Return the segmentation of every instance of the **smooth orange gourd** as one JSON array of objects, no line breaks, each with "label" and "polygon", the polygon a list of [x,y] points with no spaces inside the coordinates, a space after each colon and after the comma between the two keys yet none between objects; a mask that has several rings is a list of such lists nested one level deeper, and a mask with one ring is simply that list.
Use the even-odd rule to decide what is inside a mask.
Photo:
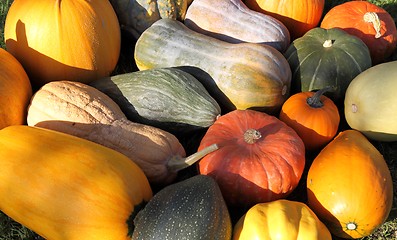
[{"label": "smooth orange gourd", "polygon": [[12,125],[18,125],[26,123],[27,107],[32,96],[32,89],[30,81],[24,69],[21,65],[18,60],[14,58],[11,54],[0,47],[0,129]]},{"label": "smooth orange gourd", "polygon": [[11,53],[21,62],[33,83],[39,85],[56,80],[72,80],[86,83],[101,77],[109,76],[117,64],[120,52],[121,36],[118,19],[109,1],[97,0],[86,1],[82,0],[65,0],[61,1],[53,0],[42,1],[34,0],[15,0],[12,4],[6,17],[4,33],[7,50]]},{"label": "smooth orange gourd", "polygon": [[293,95],[284,103],[280,112],[279,118],[284,122],[295,130],[302,139],[307,150],[315,150],[319,149],[332,140],[337,133],[339,125],[340,119],[338,108],[332,100],[323,94],[328,89],[323,89],[316,92],[300,92]]},{"label": "smooth orange gourd", "polygon": [[345,130],[337,135],[317,156],[312,163],[309,169],[307,177],[307,183],[308,205],[329,229],[334,235],[344,238],[361,238],[369,235],[386,220],[391,210],[393,199],[393,184],[390,172],[388,166],[383,157],[380,153],[363,134],[356,130]]},{"label": "smooth orange gourd", "polygon": [[302,36],[309,30],[317,26],[319,23],[323,13],[325,1],[323,0],[286,0],[282,1],[278,0],[244,0],[244,2],[250,9],[270,15],[281,21],[288,29],[291,35],[291,41]]},{"label": "smooth orange gourd", "polygon": [[51,130],[23,125],[5,127],[0,132],[0,210],[16,221],[27,227],[46,239],[57,240],[77,240],[88,239],[115,240],[127,240],[132,233],[134,216],[152,196],[152,191],[147,179],[142,170],[132,161],[123,154],[87,140]]},{"label": "smooth orange gourd", "polygon": [[397,31],[395,23],[391,15],[384,9],[368,1],[349,1],[342,4],[337,5],[327,12],[322,21],[320,26],[326,29],[335,28],[339,28],[352,35],[359,37],[369,48],[373,65],[383,62],[390,56],[396,48],[397,40]]}]

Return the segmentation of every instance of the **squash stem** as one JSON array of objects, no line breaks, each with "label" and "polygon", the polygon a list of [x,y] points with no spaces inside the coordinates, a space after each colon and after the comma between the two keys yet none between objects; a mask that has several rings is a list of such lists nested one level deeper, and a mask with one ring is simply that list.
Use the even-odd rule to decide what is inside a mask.
[{"label": "squash stem", "polygon": [[209,146],[185,158],[184,158],[177,156],[174,157],[169,160],[167,166],[168,170],[172,171],[173,172],[177,172],[190,166],[191,166],[205,156],[210,153],[213,152],[219,148],[217,144],[213,144]]},{"label": "squash stem", "polygon": [[316,92],[312,97],[308,97],[307,100],[306,99],[308,105],[313,108],[319,108],[323,107],[324,104],[323,103],[320,99],[323,94],[331,89],[330,87],[326,87],[326,88],[321,89]]},{"label": "squash stem", "polygon": [[373,12],[366,12],[364,15],[364,21],[373,24],[373,27],[376,32],[375,38],[380,38],[382,36],[381,33],[381,22],[377,13]]}]

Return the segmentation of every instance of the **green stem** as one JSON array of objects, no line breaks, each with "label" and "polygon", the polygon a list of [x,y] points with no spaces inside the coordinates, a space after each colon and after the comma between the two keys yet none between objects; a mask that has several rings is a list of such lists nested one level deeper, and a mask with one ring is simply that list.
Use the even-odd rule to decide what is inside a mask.
[{"label": "green stem", "polygon": [[310,107],[315,108],[319,108],[323,107],[324,104],[323,103],[320,99],[323,94],[331,89],[331,87],[327,87],[322,89],[321,89],[316,92],[312,97],[307,98],[307,105],[308,103]]},{"label": "green stem", "polygon": [[210,153],[213,152],[219,148],[217,144],[213,144],[209,146],[185,158],[180,157],[176,156],[170,159],[167,165],[168,170],[172,172],[177,172],[190,166],[191,166],[205,156]]}]

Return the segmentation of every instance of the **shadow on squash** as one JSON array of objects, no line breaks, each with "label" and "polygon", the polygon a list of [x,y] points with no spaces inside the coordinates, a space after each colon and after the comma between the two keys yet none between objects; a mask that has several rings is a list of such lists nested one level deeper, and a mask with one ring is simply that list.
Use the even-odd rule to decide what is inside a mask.
[{"label": "shadow on squash", "polygon": [[16,28],[16,41],[13,39],[7,39],[6,44],[7,50],[18,59],[23,66],[29,77],[35,89],[37,89],[49,81],[66,80],[71,80],[83,82],[94,80],[97,76],[96,70],[89,70],[66,65],[35,50],[30,47],[27,38],[25,24],[20,20],[18,20]]}]

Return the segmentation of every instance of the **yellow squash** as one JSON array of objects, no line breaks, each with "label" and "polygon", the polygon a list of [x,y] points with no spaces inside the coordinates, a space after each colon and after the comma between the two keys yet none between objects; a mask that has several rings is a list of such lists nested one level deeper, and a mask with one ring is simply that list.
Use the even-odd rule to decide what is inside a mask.
[{"label": "yellow squash", "polygon": [[140,168],[135,163],[125,156],[115,151],[92,142],[56,131],[21,125],[3,128],[0,132],[0,210],[16,221],[31,229],[46,239],[57,240],[77,240],[88,239],[115,240],[126,240],[131,230],[132,218],[143,204],[151,199],[152,192],[147,179]]},{"label": "yellow squash", "polygon": [[323,223],[318,218],[310,208],[305,203],[281,199],[279,200],[257,204],[250,208],[244,216],[243,215],[234,227],[233,240],[274,240],[278,239],[289,240],[332,240],[331,235],[329,231]]}]

